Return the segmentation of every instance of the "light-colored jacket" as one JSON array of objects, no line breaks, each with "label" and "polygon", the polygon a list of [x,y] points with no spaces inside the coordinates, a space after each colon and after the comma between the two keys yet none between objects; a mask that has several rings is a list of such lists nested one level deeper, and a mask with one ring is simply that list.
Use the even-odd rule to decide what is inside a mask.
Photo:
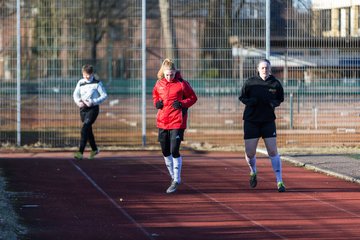
[{"label": "light-colored jacket", "polygon": [[85,79],[81,79],[79,80],[73,93],[73,98],[75,103],[78,105],[82,102],[88,101],[92,103],[92,106],[100,105],[102,103],[106,100],[108,96],[102,82],[93,77],[88,81]]}]

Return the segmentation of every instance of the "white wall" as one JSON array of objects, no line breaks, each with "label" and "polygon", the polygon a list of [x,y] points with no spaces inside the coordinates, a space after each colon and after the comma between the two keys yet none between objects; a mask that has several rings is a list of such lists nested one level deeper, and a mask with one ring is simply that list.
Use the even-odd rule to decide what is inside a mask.
[{"label": "white wall", "polygon": [[312,1],[313,7],[313,9],[322,9],[339,8],[348,7],[356,5],[360,5],[360,0],[314,0]]}]

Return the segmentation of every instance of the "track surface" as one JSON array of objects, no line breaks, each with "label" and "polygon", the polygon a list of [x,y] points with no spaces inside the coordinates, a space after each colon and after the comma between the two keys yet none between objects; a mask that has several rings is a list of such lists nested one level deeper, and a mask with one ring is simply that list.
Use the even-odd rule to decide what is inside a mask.
[{"label": "track surface", "polygon": [[9,190],[19,193],[15,202],[16,211],[29,229],[24,239],[87,239],[129,239],[140,240],[145,239],[162,240],[249,239],[360,239],[360,184],[346,182],[339,179],[283,163],[283,177],[288,191],[284,193],[277,192],[270,161],[264,157],[258,156],[258,187],[250,190],[248,180],[248,168],[243,158],[243,153],[227,153],[219,152],[205,153],[183,152],[183,182],[177,193],[170,195],[164,193],[170,182],[160,152],[102,152],[97,159],[77,161],[71,159],[72,153],[1,154],[0,165],[6,176]]}]

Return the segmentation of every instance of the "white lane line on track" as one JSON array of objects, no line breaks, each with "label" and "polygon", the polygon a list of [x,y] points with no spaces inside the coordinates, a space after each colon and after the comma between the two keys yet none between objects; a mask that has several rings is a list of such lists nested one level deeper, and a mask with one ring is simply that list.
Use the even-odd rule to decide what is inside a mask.
[{"label": "white lane line on track", "polygon": [[105,196],[107,200],[111,202],[113,206],[114,206],[130,221],[139,229],[140,229],[143,234],[146,235],[147,238],[151,240],[155,240],[149,232],[140,224],[125,210],[112,198],[89,176],[85,171],[83,171],[81,167],[75,163],[74,162],[73,160],[69,160],[70,163],[87,179],[96,189],[98,191]]},{"label": "white lane line on track", "polygon": [[[280,238],[281,239],[287,239],[287,238],[273,231],[269,228],[265,226],[264,226],[256,221],[251,219],[251,218],[243,214],[242,214],[233,208],[217,200],[216,198],[212,197],[209,195],[196,188],[191,186],[191,185],[184,183],[184,185],[195,191],[201,195],[215,203],[220,206],[228,210],[234,214],[242,218],[247,220],[253,224],[274,235]],[[144,163],[151,166],[153,168],[165,174],[168,174],[168,172],[153,165],[144,160],[143,161]]]},{"label": "white lane line on track", "polygon": [[237,215],[242,218],[247,220],[253,224],[274,235],[282,239],[287,239],[287,238],[273,231],[269,228],[263,225],[243,214],[242,214],[233,208],[229,206],[224,203],[220,202],[216,199],[205,193],[187,184],[184,184],[187,186],[209,199],[221,206],[227,209],[233,213]]},{"label": "white lane line on track", "polygon": [[[299,194],[304,195],[309,198],[316,201],[329,206],[343,212],[356,217],[360,217],[360,215],[354,212],[349,211],[341,207],[335,205],[331,203],[324,200],[322,200],[309,194],[303,193]],[[337,177],[337,178],[351,182],[353,182],[350,177],[345,176],[331,171],[324,170],[320,168],[314,166],[313,168],[306,168],[310,170],[316,170],[312,172],[315,174],[318,174],[318,172],[325,174],[332,177]],[[288,157],[282,157],[282,160],[287,162],[291,164],[296,167],[300,166],[304,166],[304,165],[297,161]],[[266,156],[266,154],[267,154],[265,150],[259,149],[261,150],[256,150]],[[295,185],[300,186],[300,183]]]},{"label": "white lane line on track", "polygon": [[327,205],[340,211],[348,214],[354,217],[355,217],[359,218],[360,216],[360,215],[353,212],[347,210],[341,207],[339,207],[335,205],[325,201],[309,195],[309,194],[304,193],[300,193],[302,194],[309,198],[321,203]]}]

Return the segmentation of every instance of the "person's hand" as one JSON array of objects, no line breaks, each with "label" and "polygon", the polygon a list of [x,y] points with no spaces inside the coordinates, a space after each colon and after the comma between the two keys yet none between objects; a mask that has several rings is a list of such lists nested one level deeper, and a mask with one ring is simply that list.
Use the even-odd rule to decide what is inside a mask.
[{"label": "person's hand", "polygon": [[88,99],[84,101],[84,103],[87,107],[91,107],[93,105],[93,101],[90,99]]},{"label": "person's hand", "polygon": [[258,102],[256,98],[249,98],[246,104],[246,105],[251,106],[255,106],[257,103]]},{"label": "person's hand", "polygon": [[279,106],[280,105],[280,101],[278,100],[270,100],[270,105],[274,110],[274,108]]},{"label": "person's hand", "polygon": [[177,109],[181,109],[182,107],[181,101],[180,103],[178,100],[175,100],[172,105],[173,107],[173,108]]},{"label": "person's hand", "polygon": [[155,103],[157,104],[155,104],[157,109],[162,109],[164,105],[163,106],[163,102],[164,101],[160,100]]},{"label": "person's hand", "polygon": [[239,97],[239,100],[244,104],[247,106],[254,106],[256,105],[258,101],[257,98],[243,98]]},{"label": "person's hand", "polygon": [[76,103],[79,108],[81,108],[85,107],[85,105],[83,101],[80,101]]}]

